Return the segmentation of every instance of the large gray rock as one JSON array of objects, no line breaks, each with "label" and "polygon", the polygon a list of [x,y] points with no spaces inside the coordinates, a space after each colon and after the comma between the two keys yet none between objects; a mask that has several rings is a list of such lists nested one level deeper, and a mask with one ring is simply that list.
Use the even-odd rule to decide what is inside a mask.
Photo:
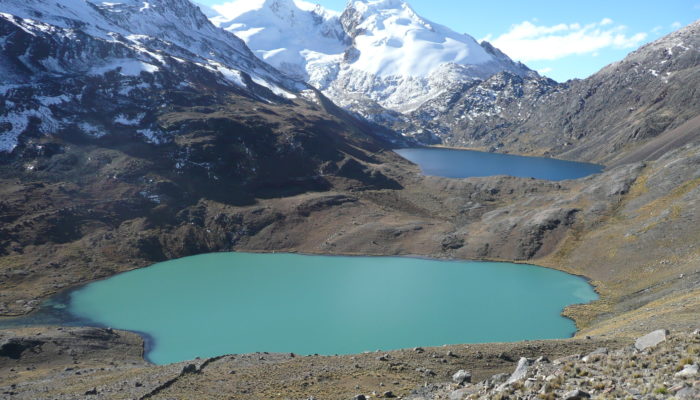
[{"label": "large gray rock", "polygon": [[693,377],[697,375],[698,375],[699,369],[697,364],[690,364],[684,366],[683,370],[680,371],[675,374],[676,377]]},{"label": "large gray rock", "polygon": [[506,381],[506,382],[500,385],[496,390],[501,391],[508,387],[508,385],[521,380],[525,378],[527,374],[530,365],[530,361],[525,357],[521,357],[519,360],[515,370]]},{"label": "large gray rock", "polygon": [[506,382],[508,384],[521,380],[525,377],[528,371],[530,363],[528,359],[522,356],[519,360],[515,370]]},{"label": "large gray rock", "polygon": [[656,346],[666,340],[669,331],[661,329],[663,330],[657,330],[652,332],[637,339],[635,343],[635,348],[640,351]]},{"label": "large gray rock", "polygon": [[607,348],[598,348],[592,352],[582,358],[581,361],[585,363],[594,362],[600,359],[603,356],[609,353]]},{"label": "large gray rock", "polygon": [[465,383],[470,383],[472,378],[472,376],[470,372],[463,370],[459,370],[459,371],[455,373],[452,377],[453,382],[454,382],[461,385]]}]

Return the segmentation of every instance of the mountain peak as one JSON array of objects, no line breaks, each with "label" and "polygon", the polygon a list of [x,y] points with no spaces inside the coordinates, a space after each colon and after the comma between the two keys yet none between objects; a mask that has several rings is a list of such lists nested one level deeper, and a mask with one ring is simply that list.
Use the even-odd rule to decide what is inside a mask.
[{"label": "mountain peak", "polygon": [[[404,0],[350,0],[341,15],[298,0],[236,0],[215,8],[223,16],[212,19],[216,24],[242,38],[258,57],[296,78],[302,78],[342,105],[358,103],[348,99],[365,96],[384,107],[397,111],[403,111],[415,107],[453,83],[487,78],[494,74],[506,70],[522,76],[530,72],[525,66],[515,63],[493,47],[483,47],[471,36],[459,33],[420,16]],[[454,81],[447,82],[446,71]]]},{"label": "mountain peak", "polygon": [[273,15],[282,19],[295,18],[296,15],[302,13],[310,13],[329,16],[337,14],[329,11],[319,5],[300,0],[232,0],[212,7],[219,15],[213,19],[216,24],[221,25],[229,21],[253,14],[260,16],[262,14]]},{"label": "mountain peak", "polygon": [[343,26],[355,42],[355,47],[360,53],[352,67],[381,76],[402,76],[427,77],[437,66],[446,63],[479,65],[495,60],[471,36],[457,33],[444,26],[436,24],[421,17],[406,3],[400,0],[359,0],[349,4],[341,19]]},{"label": "mountain peak", "polygon": [[411,8],[405,1],[401,0],[351,0],[348,4],[348,8],[352,7],[359,10],[375,11],[378,10],[394,9]]}]

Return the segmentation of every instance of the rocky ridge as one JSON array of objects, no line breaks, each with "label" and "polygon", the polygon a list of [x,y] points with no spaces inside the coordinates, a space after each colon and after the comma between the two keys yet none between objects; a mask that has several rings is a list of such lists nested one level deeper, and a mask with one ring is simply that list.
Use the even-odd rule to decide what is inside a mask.
[{"label": "rocky ridge", "polygon": [[[341,15],[293,0],[262,1],[243,13],[220,9],[225,15],[212,19],[219,25],[242,36],[260,57],[317,87],[339,105],[367,119],[425,143],[524,154],[554,156],[568,159],[615,163],[644,160],[661,148],[668,150],[693,140],[700,124],[695,118],[700,111],[693,86],[684,83],[697,80],[698,50],[698,21],[644,47],[586,79],[557,83],[513,61],[486,41],[479,44],[466,35],[459,38],[452,32],[417,15],[404,1],[351,1]],[[463,60],[449,59],[454,54],[449,46],[426,53],[398,34],[407,27],[424,35],[444,35],[443,43],[455,38],[468,57]],[[302,42],[289,44],[265,39],[279,25],[291,32],[306,28]],[[445,60],[430,62],[431,68],[418,68],[412,57],[420,53],[420,60],[432,60],[432,52]],[[397,48],[402,56],[393,57]]]},{"label": "rocky ridge", "polygon": [[[446,145],[525,154],[541,154],[571,159],[595,161],[611,164],[647,158],[655,149],[679,146],[697,138],[700,107],[694,85],[688,83],[698,81],[700,54],[697,44],[700,40],[700,20],[689,25],[633,52],[621,61],[611,64],[589,78],[559,83],[540,77],[518,77],[506,72],[465,87],[447,92],[407,115],[402,131],[423,131]],[[651,147],[643,153],[635,153],[634,149],[645,143],[651,143]],[[627,158],[620,158],[627,152]]]},{"label": "rocky ridge", "polygon": [[[260,105],[280,105],[293,110],[294,102],[322,108],[330,103],[319,93],[302,82],[291,79],[255,57],[239,38],[213,26],[199,9],[187,0],[156,1],[144,6],[142,2],[100,3],[78,0],[63,5],[49,0],[7,1],[0,10],[0,33],[3,57],[0,120],[0,153],[10,154],[16,147],[32,149],[28,142],[40,140],[44,135],[98,143],[121,137],[156,145],[175,142],[176,129],[161,120],[163,115],[191,109],[196,106],[205,107],[205,112],[239,97]],[[367,125],[365,134],[376,136],[370,129],[385,135],[385,140],[396,136],[381,128]],[[328,115],[335,113],[351,122],[351,117],[334,107],[326,108]],[[352,121],[357,126],[364,122]]]}]

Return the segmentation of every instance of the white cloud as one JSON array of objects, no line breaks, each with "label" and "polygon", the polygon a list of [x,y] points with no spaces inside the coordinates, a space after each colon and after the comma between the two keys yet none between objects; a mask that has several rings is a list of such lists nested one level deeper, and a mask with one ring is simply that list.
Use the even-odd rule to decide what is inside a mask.
[{"label": "white cloud", "polygon": [[511,57],[519,61],[554,60],[573,55],[591,54],[606,48],[614,48],[621,49],[637,47],[647,37],[647,33],[638,33],[631,35],[626,34],[627,27],[623,25],[615,25],[611,19],[605,18],[599,22],[583,25],[578,23],[566,24],[559,24],[551,26],[536,25],[528,20],[512,26],[508,32],[494,38],[492,35],[488,35],[492,44],[503,51]]},{"label": "white cloud", "polygon": [[671,24],[670,27],[675,30],[680,29],[682,27],[682,23],[677,21]]},{"label": "white cloud", "polygon": [[546,68],[538,69],[540,70],[536,71],[542,75],[545,75],[553,71],[553,68],[549,67],[544,67]]}]

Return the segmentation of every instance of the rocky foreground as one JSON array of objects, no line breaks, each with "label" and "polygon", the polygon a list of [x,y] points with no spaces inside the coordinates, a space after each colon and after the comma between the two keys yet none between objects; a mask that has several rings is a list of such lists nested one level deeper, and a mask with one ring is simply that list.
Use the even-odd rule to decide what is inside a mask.
[{"label": "rocky foreground", "polygon": [[471,374],[463,369],[453,375],[453,384],[427,386],[414,392],[408,399],[416,400],[439,399],[459,400],[466,399],[555,399],[578,400],[591,398],[610,399],[700,399],[700,377],[698,373],[700,356],[700,330],[687,334],[670,335],[664,330],[658,330],[637,339],[633,345],[614,350],[602,347],[584,355],[578,354],[556,359],[551,361],[545,357],[535,359],[521,358],[512,374],[499,374],[478,383],[471,384]]},{"label": "rocky foreground", "polygon": [[161,366],[152,365],[142,360],[143,342],[133,333],[98,328],[37,328],[0,333],[0,399],[276,399],[327,400],[387,398],[418,400],[509,399],[700,399],[700,329],[690,333],[658,330],[636,339],[603,337],[511,343],[459,345],[335,356],[257,353],[244,355],[230,355]]}]

